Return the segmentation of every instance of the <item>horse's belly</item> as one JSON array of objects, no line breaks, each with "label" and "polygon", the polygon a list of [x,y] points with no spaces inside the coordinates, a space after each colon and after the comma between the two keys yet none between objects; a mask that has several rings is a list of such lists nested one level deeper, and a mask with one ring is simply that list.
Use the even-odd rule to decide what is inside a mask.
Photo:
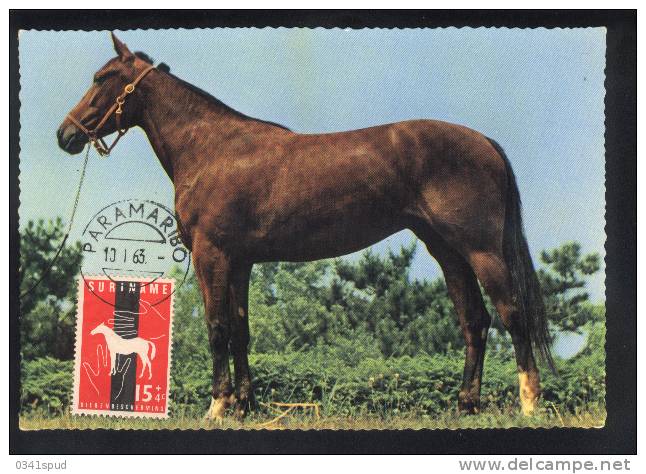
[{"label": "horse's belly", "polygon": [[361,215],[353,214],[342,216],[331,214],[315,214],[286,220],[250,243],[248,252],[253,255],[257,261],[307,261],[340,256],[360,250],[380,241],[403,228],[400,224],[398,217],[389,213],[381,213],[377,216],[372,213],[365,213]]}]

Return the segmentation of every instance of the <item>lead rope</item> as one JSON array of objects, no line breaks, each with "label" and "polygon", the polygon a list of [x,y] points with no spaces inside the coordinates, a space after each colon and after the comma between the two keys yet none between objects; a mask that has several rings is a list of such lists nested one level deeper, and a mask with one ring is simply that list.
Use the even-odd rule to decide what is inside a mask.
[{"label": "lead rope", "polygon": [[91,145],[89,142],[85,155],[84,161],[82,166],[80,178],[76,193],[72,210],[67,230],[61,243],[56,252],[56,253],[41,276],[31,288],[20,294],[19,298],[21,299],[25,296],[30,293],[38,287],[49,273],[59,257],[63,249],[70,234],[75,216],[78,206],[80,195],[86,172],[86,168],[88,163]]}]

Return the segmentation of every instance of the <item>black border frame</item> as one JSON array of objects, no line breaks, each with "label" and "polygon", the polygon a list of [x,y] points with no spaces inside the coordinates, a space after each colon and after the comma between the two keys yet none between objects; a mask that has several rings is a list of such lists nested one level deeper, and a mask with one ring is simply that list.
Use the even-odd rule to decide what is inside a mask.
[{"label": "black border frame", "polygon": [[[10,347],[9,364],[10,382],[9,386],[10,454],[97,454],[356,453],[504,454],[637,454],[637,361],[636,357],[637,223],[636,187],[637,183],[637,10],[545,10],[535,11],[507,10],[359,11],[355,10],[293,11],[250,11],[41,10],[11,10],[9,14],[10,75],[9,214]],[[397,28],[465,26],[470,27],[607,27],[606,96],[606,300],[608,321],[607,334],[607,424],[602,429],[518,429],[355,431],[296,431],[64,430],[20,431],[18,427],[19,392],[18,271],[19,254],[18,213],[19,100],[18,31],[22,29],[98,29],[244,27],[280,27]]]}]

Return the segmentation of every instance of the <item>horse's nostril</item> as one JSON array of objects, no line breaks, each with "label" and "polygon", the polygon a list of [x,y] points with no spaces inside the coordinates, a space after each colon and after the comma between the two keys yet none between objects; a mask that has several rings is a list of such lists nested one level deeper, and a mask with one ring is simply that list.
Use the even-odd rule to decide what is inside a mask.
[{"label": "horse's nostril", "polygon": [[61,149],[70,154],[74,155],[79,153],[83,150],[85,143],[87,143],[80,131],[71,125],[61,126],[56,133],[58,140],[58,144]]}]

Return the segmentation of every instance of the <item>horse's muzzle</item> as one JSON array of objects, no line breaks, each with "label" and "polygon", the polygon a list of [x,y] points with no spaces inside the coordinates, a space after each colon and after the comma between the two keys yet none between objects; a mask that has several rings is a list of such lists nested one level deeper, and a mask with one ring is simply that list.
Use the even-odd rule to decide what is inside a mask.
[{"label": "horse's muzzle", "polygon": [[57,134],[58,144],[60,148],[69,153],[74,155],[80,153],[83,149],[88,140],[84,133],[67,120],[58,128]]}]

